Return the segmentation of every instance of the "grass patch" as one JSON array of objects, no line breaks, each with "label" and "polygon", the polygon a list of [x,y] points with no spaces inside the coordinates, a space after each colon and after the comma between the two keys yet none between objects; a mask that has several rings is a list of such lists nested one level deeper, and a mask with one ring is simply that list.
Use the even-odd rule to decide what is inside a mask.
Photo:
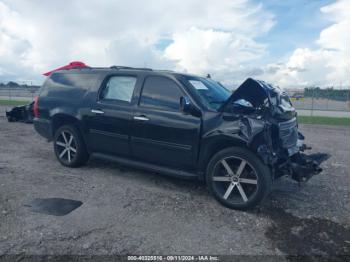
[{"label": "grass patch", "polygon": [[302,124],[318,124],[331,125],[335,125],[350,126],[350,118],[337,117],[333,117],[315,116],[298,116],[298,122]]},{"label": "grass patch", "polygon": [[30,103],[30,101],[18,100],[4,100],[0,99],[0,105],[11,106],[25,105]]}]

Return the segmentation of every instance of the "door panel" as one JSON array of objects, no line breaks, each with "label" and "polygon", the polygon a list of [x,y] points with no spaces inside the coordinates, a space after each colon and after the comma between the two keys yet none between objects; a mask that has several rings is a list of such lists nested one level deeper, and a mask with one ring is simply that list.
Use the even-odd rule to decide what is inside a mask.
[{"label": "door panel", "polygon": [[91,112],[91,115],[88,120],[89,132],[88,136],[89,145],[93,152],[98,152],[126,156],[130,156],[129,138],[130,132],[130,128],[132,117],[131,105],[117,105],[102,103],[96,103],[96,104],[93,110],[98,110],[104,112],[101,114]]},{"label": "door panel", "polygon": [[172,167],[187,170],[192,170],[195,164],[198,150],[199,139],[201,122],[201,118],[181,113],[179,108],[180,98],[184,93],[180,85],[170,78],[159,76],[151,76],[146,78],[142,90],[139,103],[136,107],[133,119],[131,139],[131,148],[133,157],[140,160],[168,167]]},{"label": "door panel", "polygon": [[198,151],[200,118],[189,115],[185,115],[180,112],[165,111],[154,109],[138,108],[135,113],[134,117],[142,116],[148,119],[147,121],[133,120],[131,140],[132,150],[133,156],[138,159],[156,164],[187,170],[192,170],[196,159],[196,152]]},{"label": "door panel", "polygon": [[88,135],[88,139],[89,147],[93,152],[97,152],[123,156],[127,157],[131,155],[129,140],[133,114],[133,100],[137,77],[132,75],[113,75],[107,77],[99,91],[98,98],[91,107],[87,121],[87,125],[89,130]]}]

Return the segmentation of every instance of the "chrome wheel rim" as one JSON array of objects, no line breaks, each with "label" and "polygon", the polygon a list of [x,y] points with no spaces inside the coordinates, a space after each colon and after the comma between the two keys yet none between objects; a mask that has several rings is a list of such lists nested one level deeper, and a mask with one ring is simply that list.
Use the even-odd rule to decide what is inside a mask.
[{"label": "chrome wheel rim", "polygon": [[65,162],[69,163],[73,162],[76,156],[77,150],[77,145],[73,134],[66,130],[60,133],[56,140],[55,144],[57,152],[58,158]]},{"label": "chrome wheel rim", "polygon": [[257,174],[255,170],[252,166],[247,160],[237,157],[231,156],[233,157],[228,157],[221,160],[215,165],[214,169],[214,173],[212,179],[213,187],[216,193],[224,200],[230,203],[235,204],[244,204],[253,198],[257,193],[259,185],[258,181],[259,182]]}]

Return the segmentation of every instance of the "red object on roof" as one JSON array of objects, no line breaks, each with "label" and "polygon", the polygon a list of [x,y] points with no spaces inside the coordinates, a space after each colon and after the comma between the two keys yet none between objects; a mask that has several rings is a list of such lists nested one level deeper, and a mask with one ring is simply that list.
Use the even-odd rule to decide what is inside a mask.
[{"label": "red object on roof", "polygon": [[70,63],[69,64],[58,68],[51,71],[47,72],[42,75],[47,76],[48,76],[52,74],[54,72],[60,70],[67,70],[77,68],[83,68],[90,67],[88,66],[84,63],[79,61],[74,61]]}]

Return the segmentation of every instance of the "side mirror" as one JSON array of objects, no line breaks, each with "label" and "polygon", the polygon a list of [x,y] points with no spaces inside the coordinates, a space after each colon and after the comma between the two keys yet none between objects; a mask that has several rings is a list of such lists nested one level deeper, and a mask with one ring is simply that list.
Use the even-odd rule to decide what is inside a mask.
[{"label": "side mirror", "polygon": [[238,99],[240,100],[236,100],[233,104],[233,111],[237,113],[251,113],[255,111],[255,109],[253,105],[248,101],[244,99]]},{"label": "side mirror", "polygon": [[192,115],[197,117],[201,117],[201,112],[197,107],[193,105],[189,97],[185,96],[182,96],[180,99],[180,109],[183,113]]},{"label": "side mirror", "polygon": [[188,114],[192,113],[192,112],[194,108],[192,104],[190,99],[188,97],[184,96],[183,96],[181,97],[180,98],[180,110],[185,113],[189,113]]}]

